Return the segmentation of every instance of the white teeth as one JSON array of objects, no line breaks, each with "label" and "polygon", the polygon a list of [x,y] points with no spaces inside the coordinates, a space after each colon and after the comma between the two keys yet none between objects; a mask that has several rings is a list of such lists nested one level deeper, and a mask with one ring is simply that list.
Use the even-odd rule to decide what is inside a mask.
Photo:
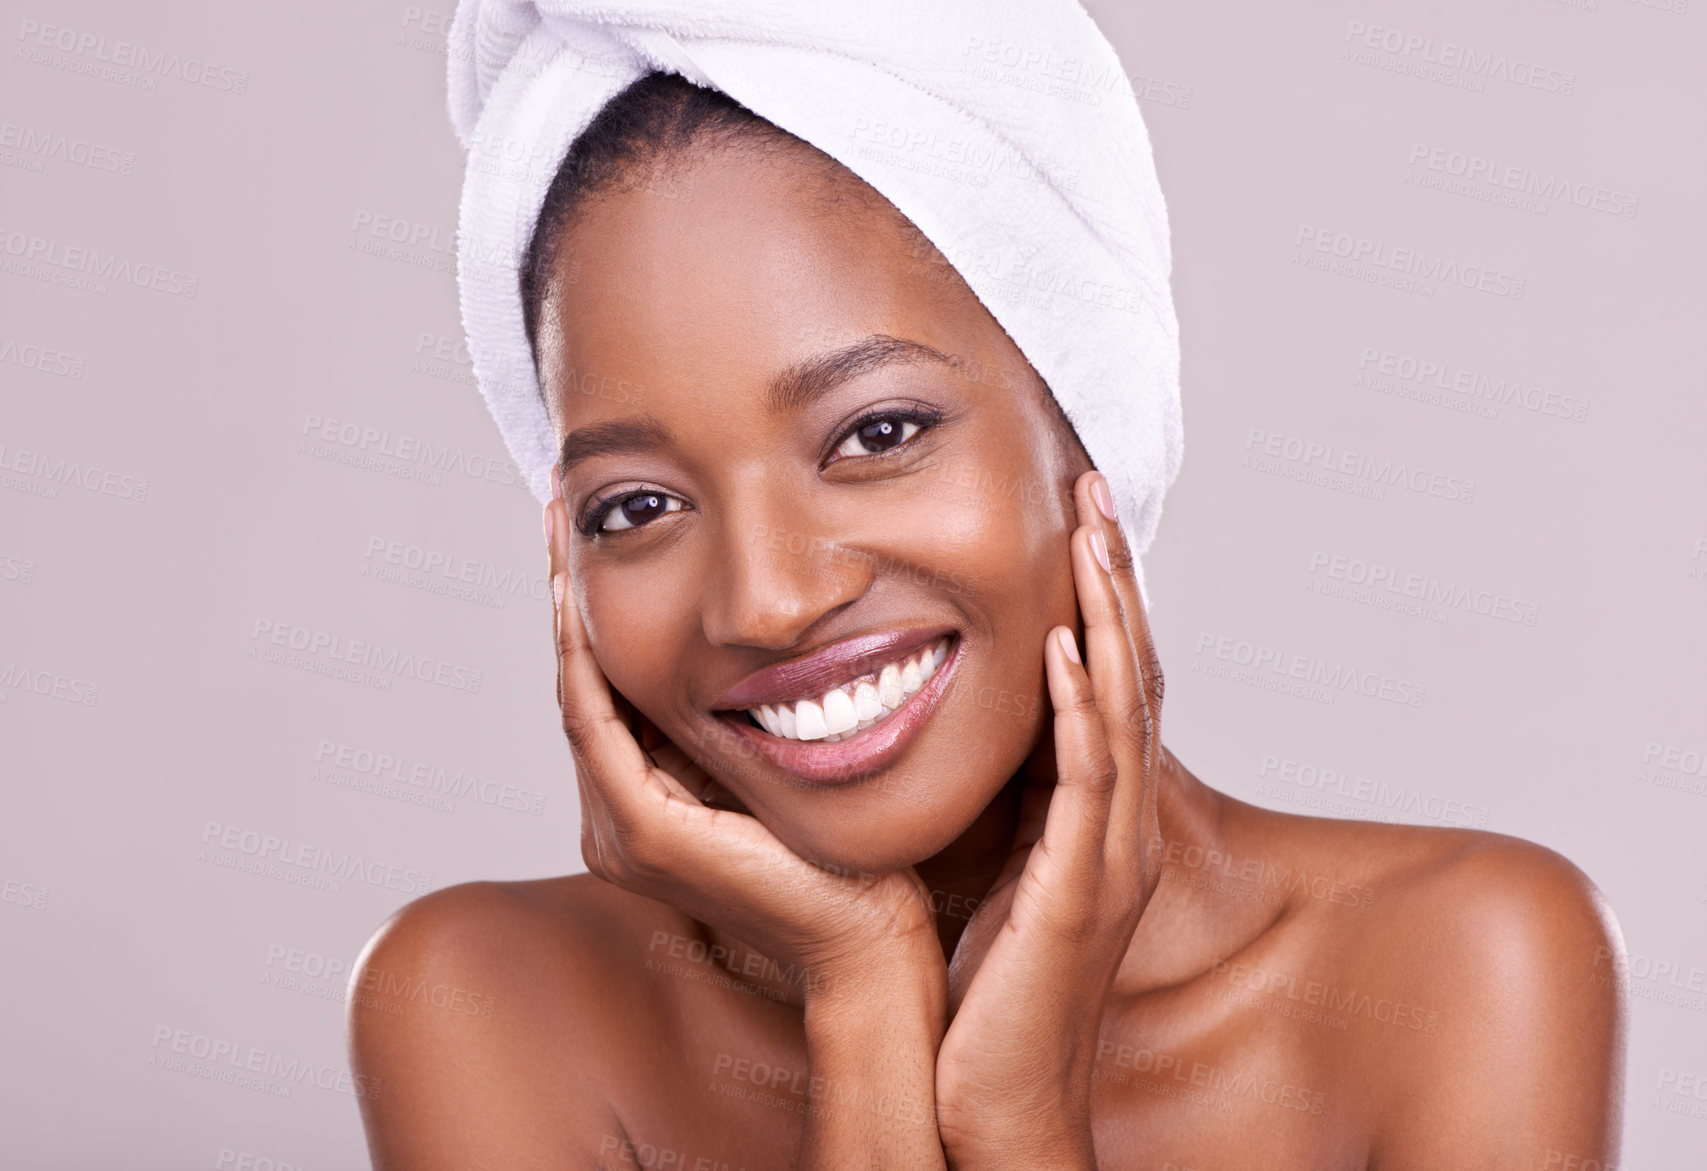
[{"label": "white teeth", "polygon": [[853,700],[844,689],[838,688],[826,693],[823,700],[823,710],[827,734],[839,735],[853,730],[857,725],[858,721]]},{"label": "white teeth", "polygon": [[874,720],[882,714],[883,707],[880,701],[877,689],[869,682],[861,681],[856,685],[853,699],[855,714],[862,725]]},{"label": "white teeth", "polygon": [[815,700],[761,705],[747,710],[754,720],[769,733],[780,738],[835,743],[888,717],[927,682],[947,658],[949,638],[945,637],[907,659],[882,666],[874,684],[869,677],[830,690]]},{"label": "white teeth", "polygon": [[822,739],[828,734],[824,711],[818,704],[810,700],[801,700],[795,708],[797,738],[808,741]]},{"label": "white teeth", "polygon": [[892,709],[899,707],[904,697],[902,692],[899,669],[893,663],[884,666],[879,676],[877,691],[880,703],[885,707]]},{"label": "white teeth", "polygon": [[921,683],[928,681],[935,672],[937,664],[928,647],[919,657]]}]

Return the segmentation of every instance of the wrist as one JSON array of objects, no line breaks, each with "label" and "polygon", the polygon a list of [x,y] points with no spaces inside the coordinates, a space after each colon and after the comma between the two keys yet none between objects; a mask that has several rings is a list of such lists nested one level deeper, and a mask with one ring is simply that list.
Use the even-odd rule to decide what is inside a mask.
[{"label": "wrist", "polygon": [[947,1002],[946,966],[934,938],[928,948],[920,944],[865,951],[857,960],[826,966],[808,974],[803,983],[805,1018],[809,1042],[815,1032],[864,1031],[868,1025],[893,1030],[911,1024],[927,1029],[933,1048],[946,1030]]}]

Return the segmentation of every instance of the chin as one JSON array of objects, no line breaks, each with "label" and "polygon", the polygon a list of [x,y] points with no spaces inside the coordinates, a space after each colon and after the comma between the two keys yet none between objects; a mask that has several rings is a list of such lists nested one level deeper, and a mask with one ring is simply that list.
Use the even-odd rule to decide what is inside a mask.
[{"label": "chin", "polygon": [[[751,808],[755,815],[793,852],[817,865],[847,874],[879,874],[915,865],[943,853],[972,828],[1021,765],[1028,750],[1023,739],[1009,745],[996,745],[986,728],[968,728],[963,735],[953,735],[943,752],[933,743],[920,743],[920,753],[891,769],[839,787],[832,793],[795,790]],[[966,743],[982,743],[983,751],[965,751]]]}]

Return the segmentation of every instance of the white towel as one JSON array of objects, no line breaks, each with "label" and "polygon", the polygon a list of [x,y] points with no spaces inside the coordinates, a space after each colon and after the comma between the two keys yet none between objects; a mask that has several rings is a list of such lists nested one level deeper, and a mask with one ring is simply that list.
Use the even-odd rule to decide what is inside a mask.
[{"label": "white towel", "polygon": [[1075,0],[461,0],[448,38],[450,115],[469,157],[460,214],[458,268],[462,315],[478,385],[535,497],[548,500],[556,445],[527,344],[517,274],[548,186],[573,140],[609,99],[647,72],[665,70],[723,92],[844,164],[904,213],[954,266],[1048,385],[1110,488],[1134,555],[1148,550],[1183,453],[1177,322],[1171,294],[1168,220],[1141,114],[1116,52]]}]

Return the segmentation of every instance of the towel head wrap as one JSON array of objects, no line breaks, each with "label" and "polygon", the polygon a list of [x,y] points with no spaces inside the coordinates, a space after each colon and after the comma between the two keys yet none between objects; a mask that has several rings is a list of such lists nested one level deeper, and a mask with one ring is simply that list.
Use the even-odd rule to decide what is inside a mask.
[{"label": "towel head wrap", "polygon": [[610,99],[646,73],[663,70],[718,90],[840,162],[906,215],[951,263],[1046,383],[1109,487],[1135,557],[1147,551],[1183,454],[1177,321],[1171,294],[1168,220],[1141,114],[1115,51],[1075,0],[620,0],[460,0],[448,38],[448,83],[451,118],[469,157],[460,211],[458,271],[462,316],[478,386],[532,492],[544,503],[558,452],[527,340],[518,279],[548,187],[574,140]]}]

